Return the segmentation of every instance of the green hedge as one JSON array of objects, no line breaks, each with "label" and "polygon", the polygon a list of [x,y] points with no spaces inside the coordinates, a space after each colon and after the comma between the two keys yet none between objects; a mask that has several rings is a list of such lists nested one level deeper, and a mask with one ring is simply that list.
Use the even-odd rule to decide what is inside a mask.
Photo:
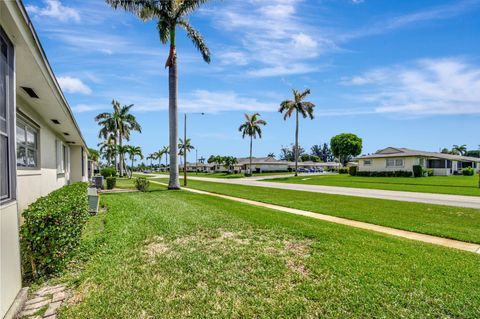
[{"label": "green hedge", "polygon": [[75,183],[61,188],[34,202],[23,212],[24,222],[20,230],[22,249],[22,260],[26,276],[41,277],[56,273],[63,269],[71,256],[74,249],[79,243],[83,227],[89,216],[87,193],[88,183]]},{"label": "green hedge", "polygon": [[136,189],[142,192],[144,192],[148,191],[150,184],[149,180],[145,177],[137,177],[134,182]]},{"label": "green hedge", "polygon": [[462,174],[465,176],[473,176],[475,174],[475,170],[471,167],[466,167],[468,168],[463,168],[462,170]]},{"label": "green hedge", "polygon": [[107,189],[110,189],[108,190],[115,188],[116,184],[116,177],[107,177],[106,180],[106,185]]},{"label": "green hedge", "polygon": [[338,169],[338,171],[339,174],[347,174],[349,173],[349,169],[345,167],[343,168],[344,167]]},{"label": "green hedge", "polygon": [[114,167],[105,167],[100,170],[100,176],[101,174],[104,178],[105,180],[107,177],[111,177],[116,176],[116,171]]},{"label": "green hedge", "polygon": [[413,165],[413,176],[416,177],[423,177],[424,174],[424,170],[422,166],[420,165]]},{"label": "green hedge", "polygon": [[412,177],[412,175],[413,175],[411,171],[357,171],[357,176],[370,177]]},{"label": "green hedge", "polygon": [[350,166],[349,169],[349,175],[354,176],[358,175],[357,174],[357,167],[355,166]]}]

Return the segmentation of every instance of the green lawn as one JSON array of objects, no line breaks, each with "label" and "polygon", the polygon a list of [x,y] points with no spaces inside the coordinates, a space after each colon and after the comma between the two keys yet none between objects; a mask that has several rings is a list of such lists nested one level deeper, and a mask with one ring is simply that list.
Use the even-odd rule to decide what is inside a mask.
[{"label": "green lawn", "polygon": [[282,178],[269,180],[269,181],[289,183],[335,186],[362,188],[391,190],[448,194],[476,196],[480,196],[480,188],[478,187],[479,179],[478,175],[474,176],[437,176],[417,178],[395,177],[367,177],[351,176],[347,174],[333,175],[300,176],[296,177]]},{"label": "green lawn", "polygon": [[93,217],[86,226],[79,259],[65,276],[75,288],[67,307],[62,309],[59,318],[336,318],[480,318],[480,256],[473,254],[383,235],[207,196],[180,191],[165,191],[162,187],[154,186],[152,192],[102,195],[101,203],[108,206],[108,212]]},{"label": "green lawn", "polygon": [[[189,172],[188,171],[187,176],[207,177],[216,178],[242,178],[246,176],[242,173],[236,173],[238,174],[230,173],[232,174],[219,172],[217,173],[207,173],[199,172],[197,173],[193,172]],[[254,173],[253,176],[270,176],[281,175],[294,174],[290,172],[264,172],[262,173]],[[168,176],[168,173],[162,172],[153,172],[153,174],[163,175]],[[182,172],[180,172],[180,176],[184,176]]]},{"label": "green lawn", "polygon": [[[189,180],[188,187],[269,203],[321,213],[401,229],[471,242],[480,243],[480,210],[428,204],[385,200],[379,199],[296,191],[268,188]],[[167,179],[155,179],[166,184]]]}]

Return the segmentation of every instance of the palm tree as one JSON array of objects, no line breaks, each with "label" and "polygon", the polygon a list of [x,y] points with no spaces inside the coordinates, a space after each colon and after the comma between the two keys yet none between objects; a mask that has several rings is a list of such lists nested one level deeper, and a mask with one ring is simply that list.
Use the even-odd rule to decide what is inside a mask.
[{"label": "palm tree", "polygon": [[98,144],[100,152],[107,161],[108,166],[111,166],[112,162],[112,158],[113,159],[115,160],[115,165],[116,167],[116,156],[117,152],[116,145],[116,141],[115,136],[111,135],[109,135],[106,140],[105,140]]},{"label": "palm tree", "polygon": [[178,149],[179,149],[178,154],[179,156],[183,156],[184,154],[185,149],[187,153],[196,148],[191,144],[191,139],[189,138],[186,139],[186,143],[183,142],[183,139],[179,138]]},{"label": "palm tree", "polygon": [[167,146],[163,146],[163,148],[161,150],[162,154],[166,155],[165,156],[165,165],[166,165],[165,167],[169,166],[168,165],[168,161],[169,147]]},{"label": "palm tree", "polygon": [[236,157],[230,156],[226,156],[225,158],[224,156],[224,160],[225,166],[226,166],[229,173],[234,169],[234,165],[238,163],[238,161]]},{"label": "palm tree", "polygon": [[128,152],[131,162],[131,171],[130,178],[131,178],[133,174],[133,170],[134,160],[136,156],[140,157],[140,159],[143,159],[144,157],[142,152],[141,147],[137,146],[128,146]]},{"label": "palm tree", "polygon": [[460,155],[465,155],[467,151],[467,147],[464,143],[463,145],[453,145],[452,152],[452,153]]},{"label": "palm tree", "polygon": [[296,118],[295,144],[295,176],[298,176],[298,159],[299,155],[298,148],[299,115],[299,113],[305,118],[310,117],[310,119],[314,119],[313,113],[315,105],[312,103],[303,100],[310,94],[309,88],[302,92],[292,89],[294,98],[293,100],[287,100],[283,101],[280,105],[279,112],[283,114],[284,112],[284,121],[291,117],[292,113],[295,112]]},{"label": "palm tree", "polygon": [[105,1],[115,9],[119,7],[135,14],[144,21],[153,19],[157,19],[157,28],[159,32],[160,40],[163,44],[169,43],[170,46],[169,55],[164,66],[169,68],[169,135],[170,157],[170,168],[169,189],[180,189],[179,176],[177,160],[178,148],[177,150],[178,128],[177,81],[178,80],[177,69],[176,40],[176,28],[178,26],[186,30],[187,37],[191,39],[194,45],[201,53],[204,61],[210,63],[210,52],[201,34],[189,24],[186,17],[208,1],[209,0],[185,0],[183,1],[171,0],[107,0]]},{"label": "palm tree", "polygon": [[[122,169],[125,165],[124,161],[125,155],[126,154],[128,153],[130,145],[117,145],[117,152],[119,156],[120,161],[119,164],[121,173],[123,173],[123,169]],[[123,176],[122,174],[121,176]]]},{"label": "palm tree", "polygon": [[256,113],[249,115],[245,112],[245,123],[241,124],[238,130],[242,133],[242,138],[244,138],[247,134],[250,138],[250,151],[249,174],[252,175],[252,149],[253,139],[257,137],[261,138],[262,133],[260,125],[267,125],[266,121],[259,119],[260,114]]},{"label": "palm tree", "polygon": [[161,160],[164,154],[163,149],[153,153],[153,159],[155,159],[159,161],[159,165],[158,169],[160,170],[161,162]]},{"label": "palm tree", "polygon": [[[113,100],[112,104],[114,111],[111,113],[105,112],[96,116],[95,119],[102,128],[99,133],[99,137],[103,137],[106,138],[108,134],[114,134],[119,146],[122,146],[123,139],[129,140],[131,131],[137,131],[141,133],[141,127],[136,120],[135,116],[129,113],[131,108],[132,108],[134,104],[121,106],[118,101]],[[124,162],[124,154],[120,153],[120,176],[123,176]]]},{"label": "palm tree", "polygon": [[155,158],[155,154],[154,156],[155,153],[151,153],[153,154],[149,154],[146,158],[146,160],[150,160],[150,169],[152,169],[152,160],[156,159]]}]

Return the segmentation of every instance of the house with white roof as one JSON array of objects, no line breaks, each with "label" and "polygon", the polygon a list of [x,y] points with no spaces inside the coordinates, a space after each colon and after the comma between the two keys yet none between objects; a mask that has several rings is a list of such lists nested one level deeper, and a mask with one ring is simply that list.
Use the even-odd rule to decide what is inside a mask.
[{"label": "house with white roof", "polygon": [[35,200],[67,184],[87,180],[87,146],[75,119],[50,66],[33,26],[21,1],[0,1],[0,217],[1,221],[0,226],[0,318],[11,318],[15,313],[17,304],[13,301],[22,294],[22,279],[20,258],[19,229],[22,211]]},{"label": "house with white roof", "polygon": [[437,152],[431,152],[414,150],[405,148],[388,147],[378,151],[374,154],[361,156],[355,159],[358,163],[358,171],[382,172],[405,171],[409,171],[413,172],[413,166],[419,165],[425,168],[433,170],[433,175],[444,176],[462,173],[462,169],[469,167],[476,169],[480,169],[480,158],[448,154]]}]

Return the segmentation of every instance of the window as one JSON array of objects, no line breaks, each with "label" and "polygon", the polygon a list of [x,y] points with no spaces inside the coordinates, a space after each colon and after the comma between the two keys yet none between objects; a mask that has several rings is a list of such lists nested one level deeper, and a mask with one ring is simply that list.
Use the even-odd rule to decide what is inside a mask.
[{"label": "window", "polygon": [[363,163],[364,166],[371,166],[371,160],[364,160]]},{"label": "window", "polygon": [[17,143],[17,167],[22,168],[39,168],[39,133],[38,128],[31,124],[27,124],[27,121],[21,119],[17,119],[16,135]]},{"label": "window", "polygon": [[13,81],[14,69],[13,56],[14,58],[13,46],[0,26],[0,201],[2,202],[15,199],[15,183],[16,179],[15,160],[15,142],[14,138],[15,134],[14,129],[15,114],[14,99],[14,85]]},{"label": "window", "polygon": [[62,142],[58,140],[56,140],[56,156],[57,170],[57,174],[63,174],[65,173],[64,154],[64,146]]},{"label": "window", "polygon": [[81,147],[81,164],[82,168],[81,169],[82,173],[82,177],[85,177],[85,160],[84,149],[85,148]]},{"label": "window", "polygon": [[387,159],[386,162],[386,167],[403,167],[404,163],[403,159]]}]

